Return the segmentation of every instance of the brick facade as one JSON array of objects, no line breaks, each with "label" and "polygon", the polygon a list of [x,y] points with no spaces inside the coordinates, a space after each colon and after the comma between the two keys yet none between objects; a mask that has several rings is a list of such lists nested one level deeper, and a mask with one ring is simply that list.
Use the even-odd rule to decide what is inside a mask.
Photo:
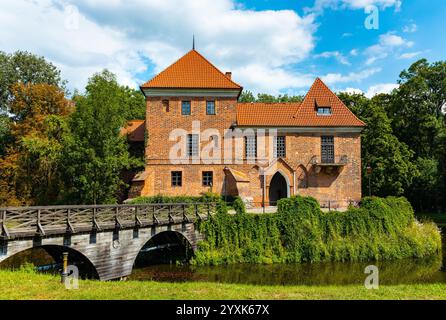
[{"label": "brick facade", "polygon": [[[163,96],[156,87],[156,94],[151,94],[152,88],[142,88],[146,95],[147,110],[146,117],[146,146],[145,150],[146,164],[145,172],[138,175],[139,179],[134,180],[129,197],[157,195],[198,195],[211,191],[226,195],[237,195],[259,207],[262,202],[268,203],[270,190],[282,192],[282,196],[298,194],[315,197],[324,206],[345,207],[352,201],[358,202],[361,198],[361,148],[360,129],[357,124],[350,126],[344,122],[341,126],[310,126],[261,126],[267,129],[278,129],[278,135],[285,136],[286,156],[276,160],[270,152],[272,139],[266,139],[266,153],[262,156],[259,151],[257,160],[248,162],[244,157],[244,137],[231,138],[232,148],[224,148],[225,132],[233,130],[257,129],[261,127],[237,123],[237,96],[218,90],[203,88],[192,90],[186,94],[169,89]],[[219,161],[209,164],[205,156],[196,163],[192,162],[174,164],[170,154],[172,149],[180,141],[171,139],[171,134],[179,129],[183,130],[185,134],[201,133],[200,150],[213,143],[221,146]],[[321,136],[334,136],[334,162],[327,164],[321,163]],[[202,175],[205,170],[213,173],[213,186],[203,186]],[[172,171],[181,171],[182,186],[172,186]],[[182,115],[182,101],[191,101],[191,115]],[[206,110],[207,101],[215,101],[215,115],[207,115]],[[276,174],[281,174],[284,178],[281,186],[271,186]],[[339,103],[328,91],[328,103]],[[214,129],[206,136],[202,136],[206,129]],[[243,158],[237,158],[236,154],[241,154]],[[258,107],[258,112],[262,112],[262,108]],[[344,107],[336,105],[336,109]]]}]

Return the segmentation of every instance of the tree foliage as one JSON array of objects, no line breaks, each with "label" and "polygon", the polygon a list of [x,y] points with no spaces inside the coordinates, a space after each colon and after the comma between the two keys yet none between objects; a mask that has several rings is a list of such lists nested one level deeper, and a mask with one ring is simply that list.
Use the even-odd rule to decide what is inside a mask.
[{"label": "tree foliage", "polygon": [[24,51],[18,51],[12,54],[7,54],[0,51],[0,112],[8,110],[11,97],[14,93],[11,93],[11,87],[17,83],[28,84],[33,84],[42,83],[57,86],[63,89],[66,83],[61,79],[60,72],[54,65],[43,58]]},{"label": "tree foliage", "polygon": [[243,103],[254,102],[272,103],[277,102],[283,103],[292,102],[302,102],[303,100],[303,96],[297,95],[298,96],[281,95],[275,96],[267,94],[262,93],[258,93],[257,97],[255,97],[251,91],[243,91],[240,96],[239,98],[239,102],[245,102]]},{"label": "tree foliage", "polygon": [[72,109],[71,103],[65,99],[63,91],[54,85],[44,84],[29,84],[17,83],[11,89],[11,109],[14,113],[13,120],[9,122],[9,138],[12,142],[7,145],[4,154],[0,159],[0,186],[0,203],[9,204],[46,204],[54,201],[58,198],[61,180],[58,174],[58,166],[60,159],[61,143],[66,130],[66,119]]},{"label": "tree foliage", "polygon": [[71,134],[65,142],[63,153],[63,172],[66,189],[65,201],[71,203],[93,204],[100,203],[112,203],[116,201],[116,193],[122,182],[120,178],[121,171],[140,164],[137,160],[130,157],[126,140],[119,133],[126,120],[125,115],[122,111],[122,97],[120,88],[114,75],[106,70],[101,73],[96,74],[89,80],[85,95],[76,97],[76,110],[72,115],[69,122]]},{"label": "tree foliage", "polygon": [[[367,125],[362,134],[362,168],[363,194],[369,194],[369,187],[368,182],[370,177],[371,188],[374,195],[382,196],[391,195],[402,195],[417,174],[417,169],[413,162],[413,153],[405,143],[399,141],[397,137],[393,134],[391,123],[383,106],[378,102],[385,97],[376,97],[370,100],[361,94],[356,94],[340,93],[339,96],[343,101],[360,119],[364,121]],[[369,178],[367,171],[368,165],[373,169],[372,173]]]}]

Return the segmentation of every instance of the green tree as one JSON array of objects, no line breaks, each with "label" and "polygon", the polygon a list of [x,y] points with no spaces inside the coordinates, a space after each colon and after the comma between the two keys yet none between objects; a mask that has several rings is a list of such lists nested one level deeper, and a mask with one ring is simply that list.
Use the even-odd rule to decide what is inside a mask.
[{"label": "green tree", "polygon": [[395,134],[400,140],[408,145],[415,153],[416,163],[420,173],[407,193],[417,210],[440,210],[443,205],[441,203],[446,191],[445,184],[446,174],[443,162],[446,147],[444,138],[446,131],[444,108],[446,104],[446,61],[430,63],[425,59],[420,59],[400,74],[399,87],[394,93],[387,109]]},{"label": "green tree", "polygon": [[418,174],[417,168],[413,162],[413,152],[409,149],[407,145],[399,141],[393,133],[390,121],[383,107],[379,102],[387,97],[382,96],[378,96],[370,100],[363,95],[357,94],[340,93],[339,96],[344,103],[362,120],[367,124],[362,135],[362,157],[363,193],[368,194],[368,182],[367,166],[371,166],[373,170],[370,177],[371,183],[372,193],[379,196],[396,195],[400,195],[404,193],[407,187],[411,185],[412,181]]},{"label": "green tree", "polygon": [[256,98],[251,91],[243,91],[240,96],[239,98],[239,102],[247,103],[251,102],[272,103],[279,103],[298,102],[302,102],[303,100],[303,96],[297,95],[298,96],[281,95],[276,96],[268,94],[263,93],[259,93]]},{"label": "green tree", "polygon": [[255,102],[256,100],[256,99],[252,92],[250,91],[243,90],[241,93],[239,98],[239,102],[246,103]]},{"label": "green tree", "polygon": [[0,157],[4,155],[6,151],[7,146],[11,143],[12,139],[11,132],[11,120],[9,116],[5,114],[0,114]]},{"label": "green tree", "polygon": [[125,114],[122,110],[122,93],[114,75],[106,70],[89,79],[85,95],[75,97],[76,109],[70,120],[71,136],[65,141],[63,173],[66,185],[65,198],[67,202],[87,204],[110,203],[116,202],[116,194],[122,183],[120,176],[121,171],[142,164],[138,160],[130,157],[126,140],[119,133],[121,127],[126,123]]},{"label": "green tree", "polygon": [[11,98],[11,87],[18,82],[25,84],[31,84],[44,83],[57,86],[63,88],[65,87],[65,81],[62,81],[59,70],[54,65],[43,58],[27,52],[19,51],[12,54],[7,54],[1,51],[0,52],[0,112],[8,110]]},{"label": "green tree", "polygon": [[121,103],[121,107],[124,113],[125,120],[144,120],[146,115],[146,104],[144,96],[141,91],[130,88],[126,86],[120,86],[119,88]]},{"label": "green tree", "polygon": [[14,142],[5,145],[4,153],[0,158],[0,204],[9,205],[34,204],[50,204],[57,201],[61,185],[58,176],[58,165],[60,161],[60,154],[66,119],[72,109],[71,104],[65,99],[63,91],[54,85],[42,84],[29,84],[17,83],[11,87],[12,98],[10,108],[13,113],[13,121],[8,121],[8,139]]}]

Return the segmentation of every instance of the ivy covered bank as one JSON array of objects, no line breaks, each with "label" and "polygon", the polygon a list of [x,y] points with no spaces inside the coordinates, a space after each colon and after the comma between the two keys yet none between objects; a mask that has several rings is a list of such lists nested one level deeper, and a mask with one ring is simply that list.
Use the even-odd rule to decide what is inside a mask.
[{"label": "ivy covered bank", "polygon": [[385,198],[364,198],[359,208],[351,208],[345,212],[322,212],[316,199],[298,196],[278,201],[278,213],[257,215],[244,213],[244,209],[238,209],[238,214],[233,215],[227,214],[226,206],[222,205],[220,212],[209,220],[198,223],[199,227],[206,237],[206,241],[200,243],[192,263],[197,265],[243,263],[289,263],[331,261],[358,261],[430,257],[441,253],[441,236],[438,227],[433,223],[421,223],[416,220],[410,203],[404,198],[389,197]]}]

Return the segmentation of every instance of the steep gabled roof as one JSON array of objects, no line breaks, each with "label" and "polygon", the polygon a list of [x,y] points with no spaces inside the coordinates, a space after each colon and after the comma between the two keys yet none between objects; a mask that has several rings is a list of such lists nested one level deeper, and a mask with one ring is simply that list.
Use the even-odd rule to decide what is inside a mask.
[{"label": "steep gabled roof", "polygon": [[178,60],[152,79],[141,86],[141,88],[173,88],[177,89],[181,88],[194,89],[233,89],[242,90],[242,87],[233,81],[219,70],[199,53],[195,50],[192,50]]},{"label": "steep gabled roof", "polygon": [[[323,126],[334,127],[338,126],[349,127],[361,127],[365,126],[365,123],[355,116],[345,104],[325,85],[321,79],[317,78],[311,87],[304,100],[294,116],[295,126]],[[318,107],[331,107],[331,115],[327,116],[323,115],[318,115],[316,111]]]},{"label": "steep gabled roof", "polygon": [[[364,127],[365,123],[358,119],[340,99],[317,77],[302,103],[241,103],[237,104],[237,125],[242,126],[289,127]],[[317,107],[331,107],[331,115],[317,115]]]}]

